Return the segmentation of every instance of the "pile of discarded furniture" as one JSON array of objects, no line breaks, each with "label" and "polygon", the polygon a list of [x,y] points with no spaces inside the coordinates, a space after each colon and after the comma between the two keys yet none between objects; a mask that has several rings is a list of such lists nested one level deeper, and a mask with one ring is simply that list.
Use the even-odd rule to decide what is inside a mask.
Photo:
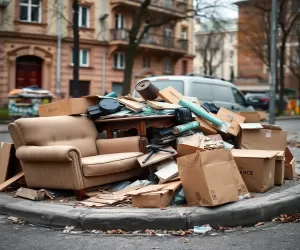
[{"label": "pile of discarded furniture", "polygon": [[131,203],[133,207],[165,207],[171,204],[185,204],[197,206],[215,206],[248,198],[251,192],[265,192],[275,185],[282,185],[285,179],[293,179],[295,175],[295,161],[286,144],[287,132],[276,126],[263,123],[260,113],[254,112],[246,112],[234,113],[224,108],[219,108],[209,103],[200,104],[197,98],[183,96],[171,86],[161,90],[157,89],[152,83],[147,81],[137,83],[136,88],[141,97],[119,96],[113,92],[105,96],[90,96],[60,100],[39,106],[39,118],[21,118],[8,125],[14,145],[1,144],[0,154],[2,159],[6,158],[6,166],[13,155],[20,162],[21,168],[17,174],[8,179],[7,170],[0,180],[0,191],[16,181],[24,175],[28,189],[23,187],[17,191],[19,196],[29,198],[24,193],[31,191],[61,189],[74,190],[81,205],[92,207],[103,207],[125,202]]}]

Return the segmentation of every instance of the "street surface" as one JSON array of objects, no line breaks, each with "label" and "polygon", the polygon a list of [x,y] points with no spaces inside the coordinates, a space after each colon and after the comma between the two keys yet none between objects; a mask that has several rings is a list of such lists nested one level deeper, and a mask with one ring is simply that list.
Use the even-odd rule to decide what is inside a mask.
[{"label": "street surface", "polygon": [[236,249],[253,250],[270,249],[274,250],[291,249],[300,249],[300,223],[295,223],[279,224],[274,222],[266,224],[260,227],[245,228],[229,233],[217,233],[217,235],[205,236],[200,235],[190,236],[147,236],[125,235],[105,235],[86,233],[79,234],[63,233],[63,229],[52,229],[39,227],[32,225],[23,225],[13,224],[4,217],[0,218],[0,249],[7,250],[39,250],[43,249],[78,250],[88,250],[103,249],[107,250],[128,249],[144,249],[161,249],[165,250],[170,249],[180,249],[185,250],[189,249],[220,250],[232,250]]}]

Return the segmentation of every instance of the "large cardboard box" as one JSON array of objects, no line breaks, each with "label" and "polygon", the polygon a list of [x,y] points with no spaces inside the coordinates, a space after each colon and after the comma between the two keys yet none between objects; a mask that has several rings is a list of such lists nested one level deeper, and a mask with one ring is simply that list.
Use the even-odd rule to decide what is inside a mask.
[{"label": "large cardboard box", "polygon": [[96,105],[99,101],[100,96],[85,96],[87,97],[65,99],[53,102],[48,104],[44,104],[39,106],[39,116],[42,117],[54,116],[73,115],[86,114],[89,106],[91,106]]},{"label": "large cardboard box", "polygon": [[215,206],[234,201],[237,201],[239,198],[234,176],[232,165],[234,161],[231,152],[226,150],[214,150],[202,152],[198,151],[194,154],[181,157],[177,159],[180,177],[188,205]]},{"label": "large cardboard box", "polygon": [[21,172],[22,170],[19,160],[16,158],[15,153],[15,148],[13,144],[4,142],[0,142],[0,184],[5,182],[8,179]]},{"label": "large cardboard box", "polygon": [[295,175],[295,167],[296,163],[295,159],[293,155],[289,149],[290,148],[286,147],[285,154],[285,164],[284,169],[285,167],[284,175],[284,179],[294,179]]},{"label": "large cardboard box", "polygon": [[227,129],[227,133],[231,134],[232,135],[237,136],[240,130],[240,123],[244,123],[245,119],[246,118],[242,116],[237,113],[235,113],[222,107],[221,107],[218,112],[216,116],[220,119],[228,123],[229,123],[229,127]]},{"label": "large cardboard box", "polygon": [[199,127],[199,131],[200,130],[206,135],[210,135],[215,134],[217,133],[217,129],[213,127],[211,123],[204,119],[200,117],[196,117],[196,121],[198,121],[200,125]]},{"label": "large cardboard box", "polygon": [[237,147],[241,149],[265,150],[277,150],[284,151],[286,147],[287,135],[287,131],[283,130],[279,126],[261,124],[257,124],[257,126],[249,126],[253,124],[249,123],[249,125],[246,129],[244,126],[248,124],[241,124],[241,132],[238,139]]},{"label": "large cardboard box", "polygon": [[183,144],[178,144],[177,148],[178,156],[179,157],[180,157],[196,153],[198,151],[205,151],[205,150],[198,147],[182,143]]},{"label": "large cardboard box", "polygon": [[284,181],[285,165],[285,152],[283,151],[278,151],[277,156],[276,154],[275,169],[275,179],[274,181],[275,185],[282,185]]},{"label": "large cardboard box", "polygon": [[250,192],[264,192],[268,190],[274,186],[275,178],[275,164],[276,156],[278,152],[277,151],[257,150],[253,150],[233,149],[232,152],[235,161],[242,177],[247,187]]},{"label": "large cardboard box", "polygon": [[238,114],[239,114],[244,117],[245,117],[245,119],[244,123],[259,123],[260,121],[260,114],[257,112],[238,112]]},{"label": "large cardboard box", "polygon": [[173,199],[175,195],[176,190],[181,186],[181,182],[179,181],[174,181],[176,182],[171,182],[164,184],[147,186],[147,187],[136,190],[128,194],[132,195],[132,206],[134,207],[145,208],[161,208],[169,206]]}]

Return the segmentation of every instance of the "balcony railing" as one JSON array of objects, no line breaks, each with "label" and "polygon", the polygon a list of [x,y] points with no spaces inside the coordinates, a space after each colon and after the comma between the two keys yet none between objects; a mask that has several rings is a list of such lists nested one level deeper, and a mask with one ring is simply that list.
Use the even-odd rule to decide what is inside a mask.
[{"label": "balcony railing", "polygon": [[[148,33],[144,35],[144,37],[141,42],[141,45],[146,45],[157,46],[167,48],[180,50],[187,51],[188,49],[188,40],[184,39],[181,39],[158,34]],[[128,30],[122,29],[114,29],[112,30],[111,31],[111,40],[114,41],[122,41],[127,42],[128,40]]]},{"label": "balcony railing", "polygon": [[[184,13],[187,11],[188,7],[187,3],[186,2],[187,0],[186,1],[182,0],[152,0],[150,6],[157,7],[161,8],[166,9],[177,12]],[[138,2],[142,2],[145,0],[132,0],[130,1]]]}]

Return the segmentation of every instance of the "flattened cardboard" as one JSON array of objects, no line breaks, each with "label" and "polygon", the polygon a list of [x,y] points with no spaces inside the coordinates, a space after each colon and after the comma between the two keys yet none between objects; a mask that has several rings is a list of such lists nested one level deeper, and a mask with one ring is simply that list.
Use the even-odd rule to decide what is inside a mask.
[{"label": "flattened cardboard", "polygon": [[18,197],[20,197],[32,200],[37,201],[43,200],[45,196],[45,190],[35,190],[27,188],[24,188],[22,187],[17,190],[16,195]]},{"label": "flattened cardboard", "polygon": [[182,99],[183,95],[177,91],[177,90],[170,86],[166,88],[160,91],[159,90],[158,96],[164,100],[164,101],[175,104],[179,104],[177,103]]},{"label": "flattened cardboard", "polygon": [[11,178],[5,181],[4,183],[0,184],[0,191],[2,191],[6,189],[7,187],[20,179],[25,175],[23,174],[25,173],[21,172],[17,174]]},{"label": "flattened cardboard", "polygon": [[216,116],[220,119],[224,121],[229,123],[230,125],[227,129],[227,133],[231,134],[232,135],[237,136],[240,130],[240,126],[239,125],[240,123],[244,123],[245,119],[246,118],[242,116],[237,113],[235,113],[222,107],[221,107],[218,112]]},{"label": "flattened cardboard", "polygon": [[[238,139],[237,147],[241,149],[245,149],[266,150],[275,150],[284,151],[286,147],[287,135],[287,131],[281,129],[280,127],[271,125],[263,125],[263,129],[246,129],[242,128],[241,132]],[[250,123],[245,123],[239,125],[243,125],[252,124]]]},{"label": "flattened cardboard", "polygon": [[147,104],[152,107],[152,108],[161,110],[166,109],[176,109],[181,107],[181,106],[177,104],[173,104],[164,102],[151,101],[147,101]]},{"label": "flattened cardboard", "polygon": [[145,104],[138,102],[130,100],[128,100],[124,98],[118,98],[118,101],[122,104],[123,104],[127,107],[131,109],[131,108],[136,111],[139,111],[146,106]]},{"label": "flattened cardboard", "polygon": [[163,149],[169,150],[174,152],[172,153],[160,151],[152,156],[151,157],[146,163],[143,163],[143,162],[149,154],[146,154],[139,157],[137,159],[141,167],[144,167],[155,164],[155,163],[163,161],[169,158],[171,158],[177,155],[177,151],[171,147],[167,147]]},{"label": "flattened cardboard", "polygon": [[244,117],[245,117],[245,119],[244,123],[259,123],[261,121],[260,118],[260,114],[257,112],[238,112],[238,114],[239,114]]},{"label": "flattened cardboard", "polygon": [[285,152],[285,164],[284,169],[285,167],[284,175],[284,179],[294,179],[295,175],[295,169],[296,163],[295,159],[293,155],[289,149],[290,148],[286,147]]},{"label": "flattened cardboard", "polygon": [[250,192],[264,192],[268,190],[274,186],[275,178],[275,165],[276,155],[278,152],[262,150],[252,150],[234,149],[231,151],[233,156],[241,175],[247,187]]},{"label": "flattened cardboard", "polygon": [[156,164],[155,166],[157,170],[154,174],[158,177],[161,182],[163,183],[169,180],[178,176],[178,167],[176,161],[175,161],[172,159],[168,159],[164,161]]},{"label": "flattened cardboard", "polygon": [[92,99],[82,98],[72,98],[68,99],[65,99],[57,101],[47,104],[43,104],[39,106],[39,116],[41,117],[58,116],[69,115],[73,115],[86,114],[89,106],[95,105],[99,100],[91,98]]},{"label": "flattened cardboard", "polygon": [[241,129],[245,129],[243,130],[250,129],[256,129],[254,130],[258,129],[262,129],[264,127],[259,123],[244,123],[240,124]]},{"label": "flattened cardboard", "polygon": [[194,154],[181,157],[177,159],[179,169],[179,173],[185,195],[188,205],[214,206],[238,200],[239,199],[232,167],[233,158],[229,150],[214,150],[213,151],[197,152]]},{"label": "flattened cardboard", "polygon": [[153,186],[159,186],[159,190],[155,191],[154,187],[150,189],[154,190],[153,191],[145,192],[134,195],[132,195],[132,206],[134,207],[147,208],[160,208],[167,207],[172,201],[175,195],[176,190],[181,186],[181,181],[174,181],[176,182],[165,183],[167,184],[155,185],[150,185]]}]

